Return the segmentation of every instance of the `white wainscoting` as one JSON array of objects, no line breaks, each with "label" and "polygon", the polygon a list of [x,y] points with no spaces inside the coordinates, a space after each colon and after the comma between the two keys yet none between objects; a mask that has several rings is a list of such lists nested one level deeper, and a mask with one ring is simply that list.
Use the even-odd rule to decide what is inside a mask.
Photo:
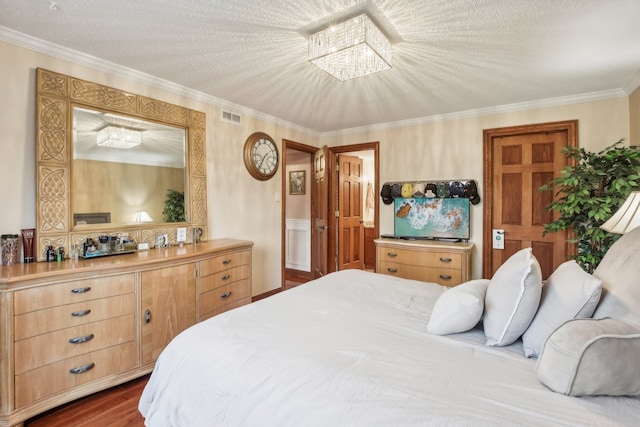
[{"label": "white wainscoting", "polygon": [[286,219],[286,268],[310,272],[311,270],[310,260],[311,254],[311,221],[307,219]]}]

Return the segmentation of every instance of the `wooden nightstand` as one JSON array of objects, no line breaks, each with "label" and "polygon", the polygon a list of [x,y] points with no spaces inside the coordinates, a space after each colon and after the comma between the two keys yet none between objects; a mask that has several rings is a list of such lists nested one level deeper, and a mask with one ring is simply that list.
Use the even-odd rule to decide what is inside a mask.
[{"label": "wooden nightstand", "polygon": [[411,279],[432,282],[447,286],[455,286],[470,280],[471,266],[471,252],[474,243],[462,242],[455,243],[436,241],[389,239],[382,238],[375,240],[376,250],[376,272]]}]

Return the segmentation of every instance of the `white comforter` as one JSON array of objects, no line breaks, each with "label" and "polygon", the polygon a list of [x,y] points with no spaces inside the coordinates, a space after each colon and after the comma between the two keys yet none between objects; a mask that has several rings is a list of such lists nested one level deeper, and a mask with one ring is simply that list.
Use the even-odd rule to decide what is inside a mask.
[{"label": "white comforter", "polygon": [[339,272],[197,324],[176,337],[161,355],[140,400],[139,408],[150,427],[247,426],[483,426],[512,425],[640,426],[640,399],[604,397],[574,398],[551,392],[536,379],[534,359],[524,358],[520,343],[502,349],[485,347],[482,330],[444,337],[426,334],[426,326],[434,301],[446,289],[438,285],[353,270]]}]

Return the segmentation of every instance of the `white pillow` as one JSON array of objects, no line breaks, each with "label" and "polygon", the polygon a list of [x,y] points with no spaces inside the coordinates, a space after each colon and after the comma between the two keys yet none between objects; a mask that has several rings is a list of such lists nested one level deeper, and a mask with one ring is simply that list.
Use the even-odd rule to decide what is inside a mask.
[{"label": "white pillow", "polygon": [[466,282],[447,290],[437,299],[427,326],[427,331],[432,334],[443,335],[464,332],[473,328],[480,320],[483,314],[485,294],[490,281],[487,279],[479,279]]},{"label": "white pillow", "polygon": [[532,252],[532,248],[525,248],[515,253],[502,264],[491,279],[485,298],[485,312],[483,320],[487,346],[506,346],[518,339],[525,331],[536,313],[540,300],[542,285],[542,278],[540,266]]},{"label": "white pillow", "polygon": [[524,354],[528,357],[538,356],[547,337],[559,326],[567,320],[591,317],[599,301],[602,288],[602,281],[585,272],[575,261],[567,261],[559,266],[552,274],[542,288],[542,295],[539,308],[529,327],[522,336]]},{"label": "white pillow", "polygon": [[536,369],[539,380],[553,391],[571,396],[602,395],[620,396],[625,395],[640,396],[640,370],[637,365],[640,358],[640,330],[637,326],[614,319],[606,318],[604,319],[581,319],[569,320],[553,332],[544,344]]}]

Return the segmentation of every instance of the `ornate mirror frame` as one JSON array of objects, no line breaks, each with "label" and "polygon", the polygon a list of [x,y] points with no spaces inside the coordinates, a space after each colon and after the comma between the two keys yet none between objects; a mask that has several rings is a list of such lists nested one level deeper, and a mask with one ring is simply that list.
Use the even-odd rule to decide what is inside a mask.
[{"label": "ornate mirror frame", "polygon": [[[176,243],[177,227],[202,228],[201,240],[206,240],[207,234],[206,147],[206,128],[205,113],[65,75],[39,68],[36,71],[36,179],[37,187],[36,198],[37,216],[36,221],[37,243],[34,247],[38,261],[44,260],[43,255],[48,246],[64,247],[68,254],[71,244],[79,244],[89,237],[95,238],[102,234],[127,234],[139,243],[146,242],[153,248],[156,233],[167,233],[170,243]],[[126,225],[116,224],[105,224],[81,230],[73,230],[73,218],[70,188],[72,155],[73,121],[72,111],[74,106],[92,107],[184,128],[186,132],[185,202],[187,221],[178,223],[158,223]],[[194,233],[188,232],[187,243],[191,242]]]}]

